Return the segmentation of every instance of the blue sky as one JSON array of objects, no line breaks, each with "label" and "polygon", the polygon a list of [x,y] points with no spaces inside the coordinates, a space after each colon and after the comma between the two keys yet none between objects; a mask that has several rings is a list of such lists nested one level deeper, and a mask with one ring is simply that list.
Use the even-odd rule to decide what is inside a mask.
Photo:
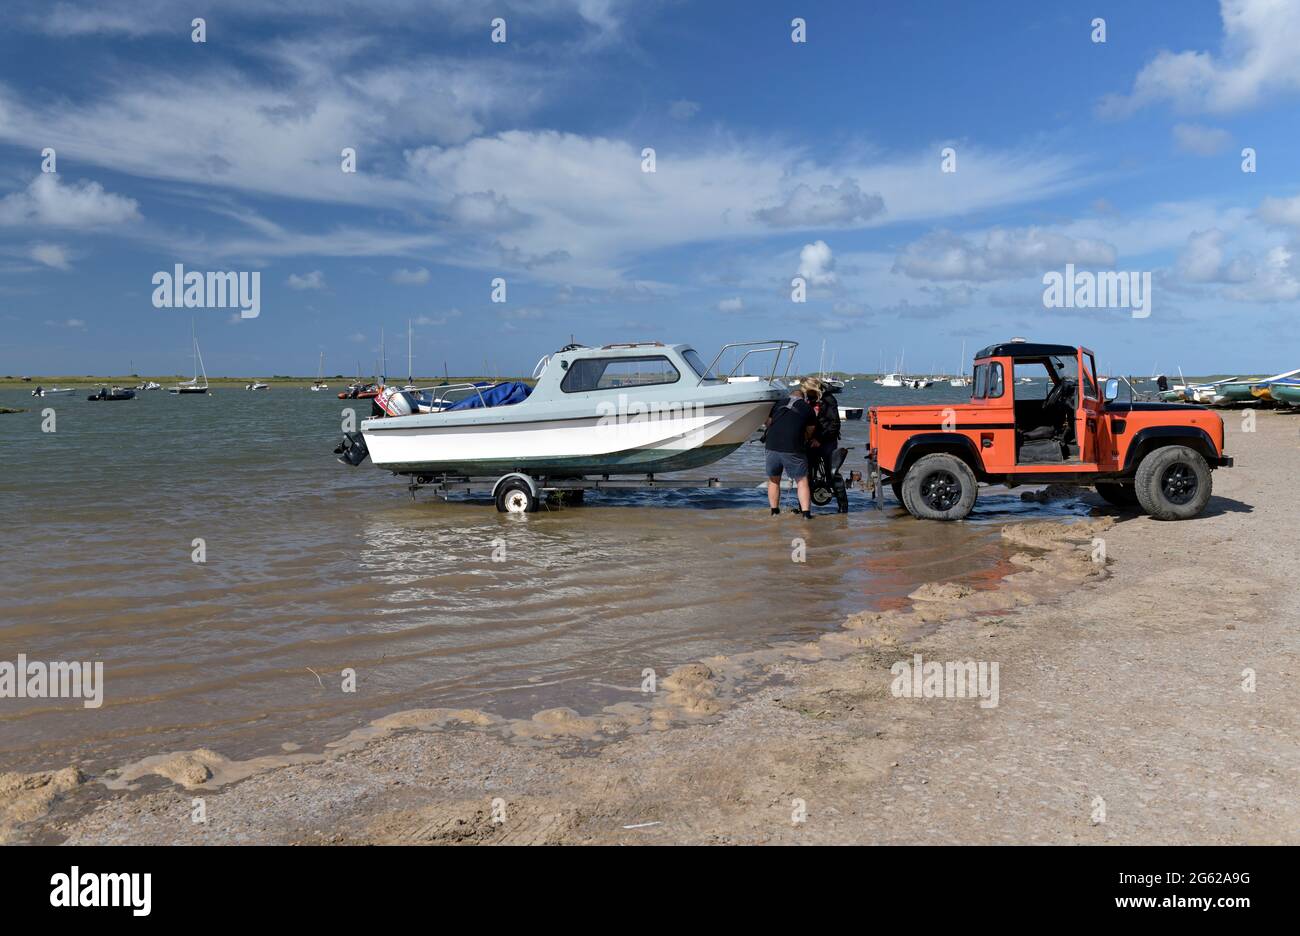
[{"label": "blue sky", "polygon": [[[229,0],[209,11],[170,0],[8,3],[0,55],[0,374],[186,372],[192,314],[211,375],[313,374],[322,350],[330,373],[373,370],[381,326],[387,330],[392,374],[404,370],[406,320],[415,320],[416,372],[523,371],[573,336],[586,344],[643,339],[692,342],[708,352],[726,340],[789,336],[803,343],[799,366],[811,368],[824,339],[841,369],[874,370],[905,352],[910,371],[954,370],[961,351],[1013,335],[1091,345],[1111,371],[1266,372],[1300,367],[1295,311],[1300,295],[1300,120],[1300,4],[1283,0],[968,3],[626,2],[619,0],[289,0],[275,5]],[[155,309],[151,277],[180,263],[189,270],[261,272],[261,316],[250,320],[222,308]],[[1045,309],[1042,276],[1072,263],[1080,270],[1150,272],[1152,315],[1136,320],[1127,309]],[[340,150],[356,148],[358,172],[342,173]],[[808,283],[806,303],[790,302],[793,276]],[[490,302],[493,277],[507,280],[506,303]],[[206,43],[192,42],[192,17],[206,17]],[[1243,147],[1257,151],[1257,172],[1241,171]],[[491,42],[491,20],[506,19],[506,42]],[[41,172],[43,148],[55,149],[57,173]],[[791,42],[793,18],[806,20],[807,42]],[[941,172],[943,148],[956,150],[956,172]],[[655,148],[655,173],[642,172],[642,148]],[[1092,42],[1096,17],[1105,20],[1106,42]]]}]

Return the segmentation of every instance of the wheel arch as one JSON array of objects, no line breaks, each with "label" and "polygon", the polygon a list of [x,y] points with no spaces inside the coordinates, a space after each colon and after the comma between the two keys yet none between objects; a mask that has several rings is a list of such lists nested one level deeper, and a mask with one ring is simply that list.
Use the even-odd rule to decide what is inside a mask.
[{"label": "wheel arch", "polygon": [[891,477],[903,478],[914,463],[922,457],[931,454],[952,454],[964,461],[971,469],[978,480],[984,480],[986,476],[981,457],[974,441],[961,433],[924,433],[912,436],[902,446]]},{"label": "wheel arch", "polygon": [[502,476],[494,483],[492,491],[492,495],[494,499],[498,497],[502,487],[510,481],[516,479],[523,480],[527,485],[531,493],[534,498],[540,499],[541,495],[540,487],[535,479],[526,473],[520,472],[513,472]]},{"label": "wheel arch", "polygon": [[1210,436],[1205,430],[1198,427],[1158,426],[1144,428],[1135,433],[1126,451],[1123,469],[1125,476],[1135,472],[1142,459],[1156,449],[1176,445],[1186,446],[1201,455],[1212,468],[1219,463],[1219,454]]}]

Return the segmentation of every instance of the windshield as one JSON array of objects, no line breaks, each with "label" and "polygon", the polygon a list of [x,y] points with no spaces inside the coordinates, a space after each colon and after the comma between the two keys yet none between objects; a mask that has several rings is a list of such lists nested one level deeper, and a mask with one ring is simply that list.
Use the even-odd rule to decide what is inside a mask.
[{"label": "windshield", "polygon": [[718,378],[708,371],[708,367],[703,361],[694,349],[686,349],[682,354],[683,357],[697,375],[706,380],[713,380]]}]

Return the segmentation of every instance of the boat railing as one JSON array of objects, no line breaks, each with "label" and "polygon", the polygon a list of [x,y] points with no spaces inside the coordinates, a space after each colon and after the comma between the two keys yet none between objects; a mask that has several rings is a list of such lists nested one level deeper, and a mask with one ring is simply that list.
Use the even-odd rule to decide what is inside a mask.
[{"label": "boat railing", "polygon": [[470,382],[455,384],[448,384],[411,388],[411,392],[422,393],[433,393],[432,403],[446,403],[448,394],[462,392],[473,391],[477,393],[481,404],[486,408],[487,404],[482,395],[482,390],[496,386],[495,382],[483,384]]},{"label": "boat railing", "polygon": [[[783,379],[788,377],[795,350],[798,346],[798,342],[782,339],[752,341],[727,343],[723,346],[701,376],[697,386],[701,386],[707,379],[721,379],[728,380],[737,375],[737,371],[742,367],[749,356],[757,354],[773,353],[772,365],[766,379],[770,382],[775,379],[783,356],[785,357],[785,368],[781,375]],[[715,375],[714,369],[729,350],[746,348],[726,375]]]}]

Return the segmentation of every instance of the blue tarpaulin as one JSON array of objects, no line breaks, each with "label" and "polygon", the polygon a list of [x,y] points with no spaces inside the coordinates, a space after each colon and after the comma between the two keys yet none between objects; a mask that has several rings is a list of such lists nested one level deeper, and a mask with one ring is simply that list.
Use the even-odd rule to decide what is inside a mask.
[{"label": "blue tarpaulin", "polygon": [[448,407],[446,411],[465,410],[483,407],[492,407],[515,404],[523,401],[529,396],[531,389],[527,384],[517,381],[510,381],[491,386],[485,386],[480,390],[470,393],[465,397]]}]

